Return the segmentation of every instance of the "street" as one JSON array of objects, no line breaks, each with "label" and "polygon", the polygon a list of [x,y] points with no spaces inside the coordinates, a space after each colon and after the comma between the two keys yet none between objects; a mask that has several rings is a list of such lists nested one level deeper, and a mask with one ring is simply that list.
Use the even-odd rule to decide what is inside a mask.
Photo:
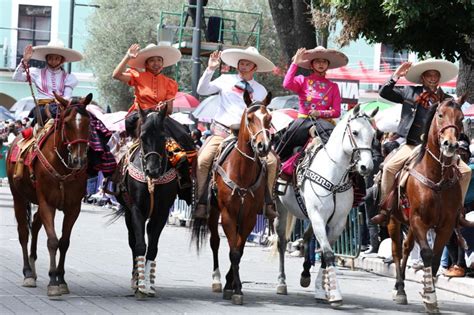
[{"label": "street", "polygon": [[[66,278],[71,294],[62,296],[59,300],[51,300],[46,296],[49,260],[44,229],[40,231],[37,266],[38,279],[36,288],[25,288],[21,286],[23,278],[21,248],[19,244],[11,198],[8,187],[0,187],[0,314],[23,314],[42,313],[47,314],[70,313],[92,314],[119,313],[161,313],[165,314],[176,313],[237,313],[248,314],[263,313],[306,314],[375,313],[394,314],[398,313],[413,314],[425,311],[419,293],[422,289],[422,284],[406,281],[406,288],[409,305],[397,305],[390,299],[395,280],[366,272],[342,268],[337,272],[345,305],[335,310],[326,305],[316,303],[313,297],[313,282],[308,289],[299,287],[299,275],[302,269],[302,259],[287,256],[286,263],[288,296],[276,295],[276,284],[278,269],[277,257],[271,257],[270,249],[251,244],[246,247],[240,266],[241,277],[243,281],[244,306],[234,306],[220,294],[211,292],[212,255],[208,243],[198,256],[194,244],[190,244],[190,232],[188,228],[171,225],[165,227],[160,239],[157,259],[157,297],[137,302],[130,288],[132,257],[127,241],[127,232],[123,218],[108,226],[110,209],[85,205],[72,232],[71,242],[66,261]],[[449,314],[474,314],[474,299],[461,295],[437,289],[440,311]],[[227,241],[221,237],[220,263],[223,280],[229,266]],[[56,230],[60,231],[62,215],[59,211],[56,217]],[[317,273],[312,273],[313,280]]]}]

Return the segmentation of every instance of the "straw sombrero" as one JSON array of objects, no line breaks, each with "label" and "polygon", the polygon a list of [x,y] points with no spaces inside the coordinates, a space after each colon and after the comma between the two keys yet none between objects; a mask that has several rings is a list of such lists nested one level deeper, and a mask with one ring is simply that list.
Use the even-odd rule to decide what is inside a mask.
[{"label": "straw sombrero", "polygon": [[227,64],[235,68],[237,68],[239,60],[248,60],[256,64],[257,68],[256,72],[269,72],[273,70],[275,66],[271,61],[259,53],[255,47],[251,46],[245,49],[239,49],[233,48],[224,50],[221,55],[221,59]]},{"label": "straw sombrero", "polygon": [[181,58],[181,53],[178,49],[167,44],[162,43],[158,43],[158,45],[152,44],[147,45],[144,49],[141,49],[138,53],[137,57],[129,60],[128,65],[132,67],[145,69],[145,63],[148,58],[158,56],[163,58],[163,67],[167,67],[176,64]]},{"label": "straw sombrero", "polygon": [[307,51],[304,55],[305,61],[298,65],[303,68],[309,69],[313,68],[311,66],[311,61],[317,58],[321,59],[325,59],[329,61],[329,65],[328,69],[333,69],[337,68],[342,67],[348,64],[348,57],[343,53],[339,51],[332,49],[327,49],[321,46],[315,48]]},{"label": "straw sombrero", "polygon": [[458,73],[458,67],[454,64],[445,60],[435,59],[429,59],[417,63],[411,66],[405,76],[408,81],[415,83],[421,83],[421,76],[425,71],[432,70],[437,70],[441,75],[439,83],[447,82],[456,77]]},{"label": "straw sombrero", "polygon": [[83,59],[83,57],[81,53],[75,50],[65,47],[63,42],[59,40],[50,41],[47,45],[42,45],[33,47],[33,53],[31,58],[37,60],[44,61],[46,60],[46,56],[50,54],[54,54],[59,55],[65,58],[65,62],[75,62],[79,61]]}]

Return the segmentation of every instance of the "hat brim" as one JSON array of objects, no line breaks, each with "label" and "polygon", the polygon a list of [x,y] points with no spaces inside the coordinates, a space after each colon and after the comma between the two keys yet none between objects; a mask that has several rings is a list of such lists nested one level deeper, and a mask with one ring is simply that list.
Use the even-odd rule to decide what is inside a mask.
[{"label": "hat brim", "polygon": [[418,63],[410,67],[410,68],[406,74],[405,77],[408,81],[419,84],[421,83],[421,76],[425,71],[432,70],[436,70],[441,74],[439,84],[447,82],[455,78],[458,74],[458,67],[454,64],[450,62],[443,60],[426,60]]},{"label": "hat brim", "polygon": [[239,60],[247,60],[252,62],[256,64],[257,68],[256,72],[269,72],[274,70],[275,66],[272,62],[262,55],[246,51],[239,49],[228,49],[223,51],[221,55],[221,59],[228,65],[233,66],[231,67],[237,68]]},{"label": "hat brim", "polygon": [[328,69],[333,69],[345,66],[348,64],[348,57],[343,53],[339,51],[331,49],[320,50],[318,49],[307,50],[304,56],[305,60],[299,64],[300,67],[308,69],[312,69],[311,62],[315,59],[325,59],[329,61]]},{"label": "hat brim", "polygon": [[68,48],[55,47],[44,45],[38,46],[33,47],[33,53],[31,58],[37,60],[46,61],[46,56],[52,54],[60,55],[65,58],[65,62],[75,62],[80,61],[84,58],[81,53],[75,50]]},{"label": "hat brim", "polygon": [[141,49],[136,58],[130,59],[127,64],[132,67],[145,69],[145,61],[149,58],[158,56],[163,58],[163,67],[166,67],[174,65],[181,59],[181,52],[177,49],[173,47],[169,46],[156,46],[152,47]]}]

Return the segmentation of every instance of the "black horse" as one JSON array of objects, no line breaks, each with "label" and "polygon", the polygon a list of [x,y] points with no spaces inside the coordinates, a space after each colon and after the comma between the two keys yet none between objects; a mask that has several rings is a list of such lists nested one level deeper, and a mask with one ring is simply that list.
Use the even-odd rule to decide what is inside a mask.
[{"label": "black horse", "polygon": [[[135,297],[142,298],[155,295],[154,282],[157,250],[159,237],[167,221],[169,210],[175,200],[178,190],[178,178],[176,170],[169,164],[166,148],[167,138],[164,129],[164,119],[166,115],[166,107],[158,111],[144,111],[139,109],[139,120],[137,126],[137,132],[138,138],[125,159],[120,165],[124,175],[120,191],[117,198],[121,206],[116,215],[125,215],[129,238],[129,245],[132,251],[133,262],[132,279],[132,289],[135,289]],[[145,240],[145,225],[147,220],[146,230],[148,241],[148,246]]]}]

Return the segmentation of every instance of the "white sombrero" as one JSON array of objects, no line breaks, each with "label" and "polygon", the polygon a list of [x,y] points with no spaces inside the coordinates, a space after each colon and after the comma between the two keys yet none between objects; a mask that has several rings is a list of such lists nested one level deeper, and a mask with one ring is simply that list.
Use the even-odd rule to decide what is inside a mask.
[{"label": "white sombrero", "polygon": [[348,57],[343,53],[339,51],[332,49],[327,49],[321,46],[315,48],[307,51],[304,55],[305,60],[299,66],[307,69],[311,69],[311,61],[317,58],[320,59],[325,59],[329,61],[329,65],[328,69],[333,69],[338,68],[344,66],[348,64]]},{"label": "white sombrero", "polygon": [[252,62],[256,64],[257,68],[256,72],[269,72],[273,70],[275,66],[271,61],[259,53],[255,47],[251,46],[245,49],[227,49],[223,51],[221,55],[221,59],[227,64],[235,68],[237,68],[239,60],[247,60]]},{"label": "white sombrero", "polygon": [[164,43],[158,43],[158,45],[152,44],[147,45],[144,49],[141,49],[138,53],[137,57],[129,60],[128,65],[132,67],[144,69],[146,60],[152,57],[158,56],[163,58],[163,67],[167,67],[176,64],[181,58],[181,52],[176,48]]},{"label": "white sombrero", "polygon": [[415,83],[421,83],[421,75],[426,71],[430,70],[434,70],[438,71],[441,75],[439,84],[449,81],[457,76],[458,72],[458,67],[454,64],[450,62],[444,60],[436,59],[429,59],[424,61],[419,62],[411,66],[405,76],[408,81]]},{"label": "white sombrero", "polygon": [[54,54],[59,55],[65,58],[65,62],[75,62],[79,61],[83,59],[83,57],[81,53],[75,50],[65,47],[63,42],[59,40],[50,41],[47,45],[42,45],[33,47],[33,53],[31,58],[36,60],[45,61],[47,55]]}]

